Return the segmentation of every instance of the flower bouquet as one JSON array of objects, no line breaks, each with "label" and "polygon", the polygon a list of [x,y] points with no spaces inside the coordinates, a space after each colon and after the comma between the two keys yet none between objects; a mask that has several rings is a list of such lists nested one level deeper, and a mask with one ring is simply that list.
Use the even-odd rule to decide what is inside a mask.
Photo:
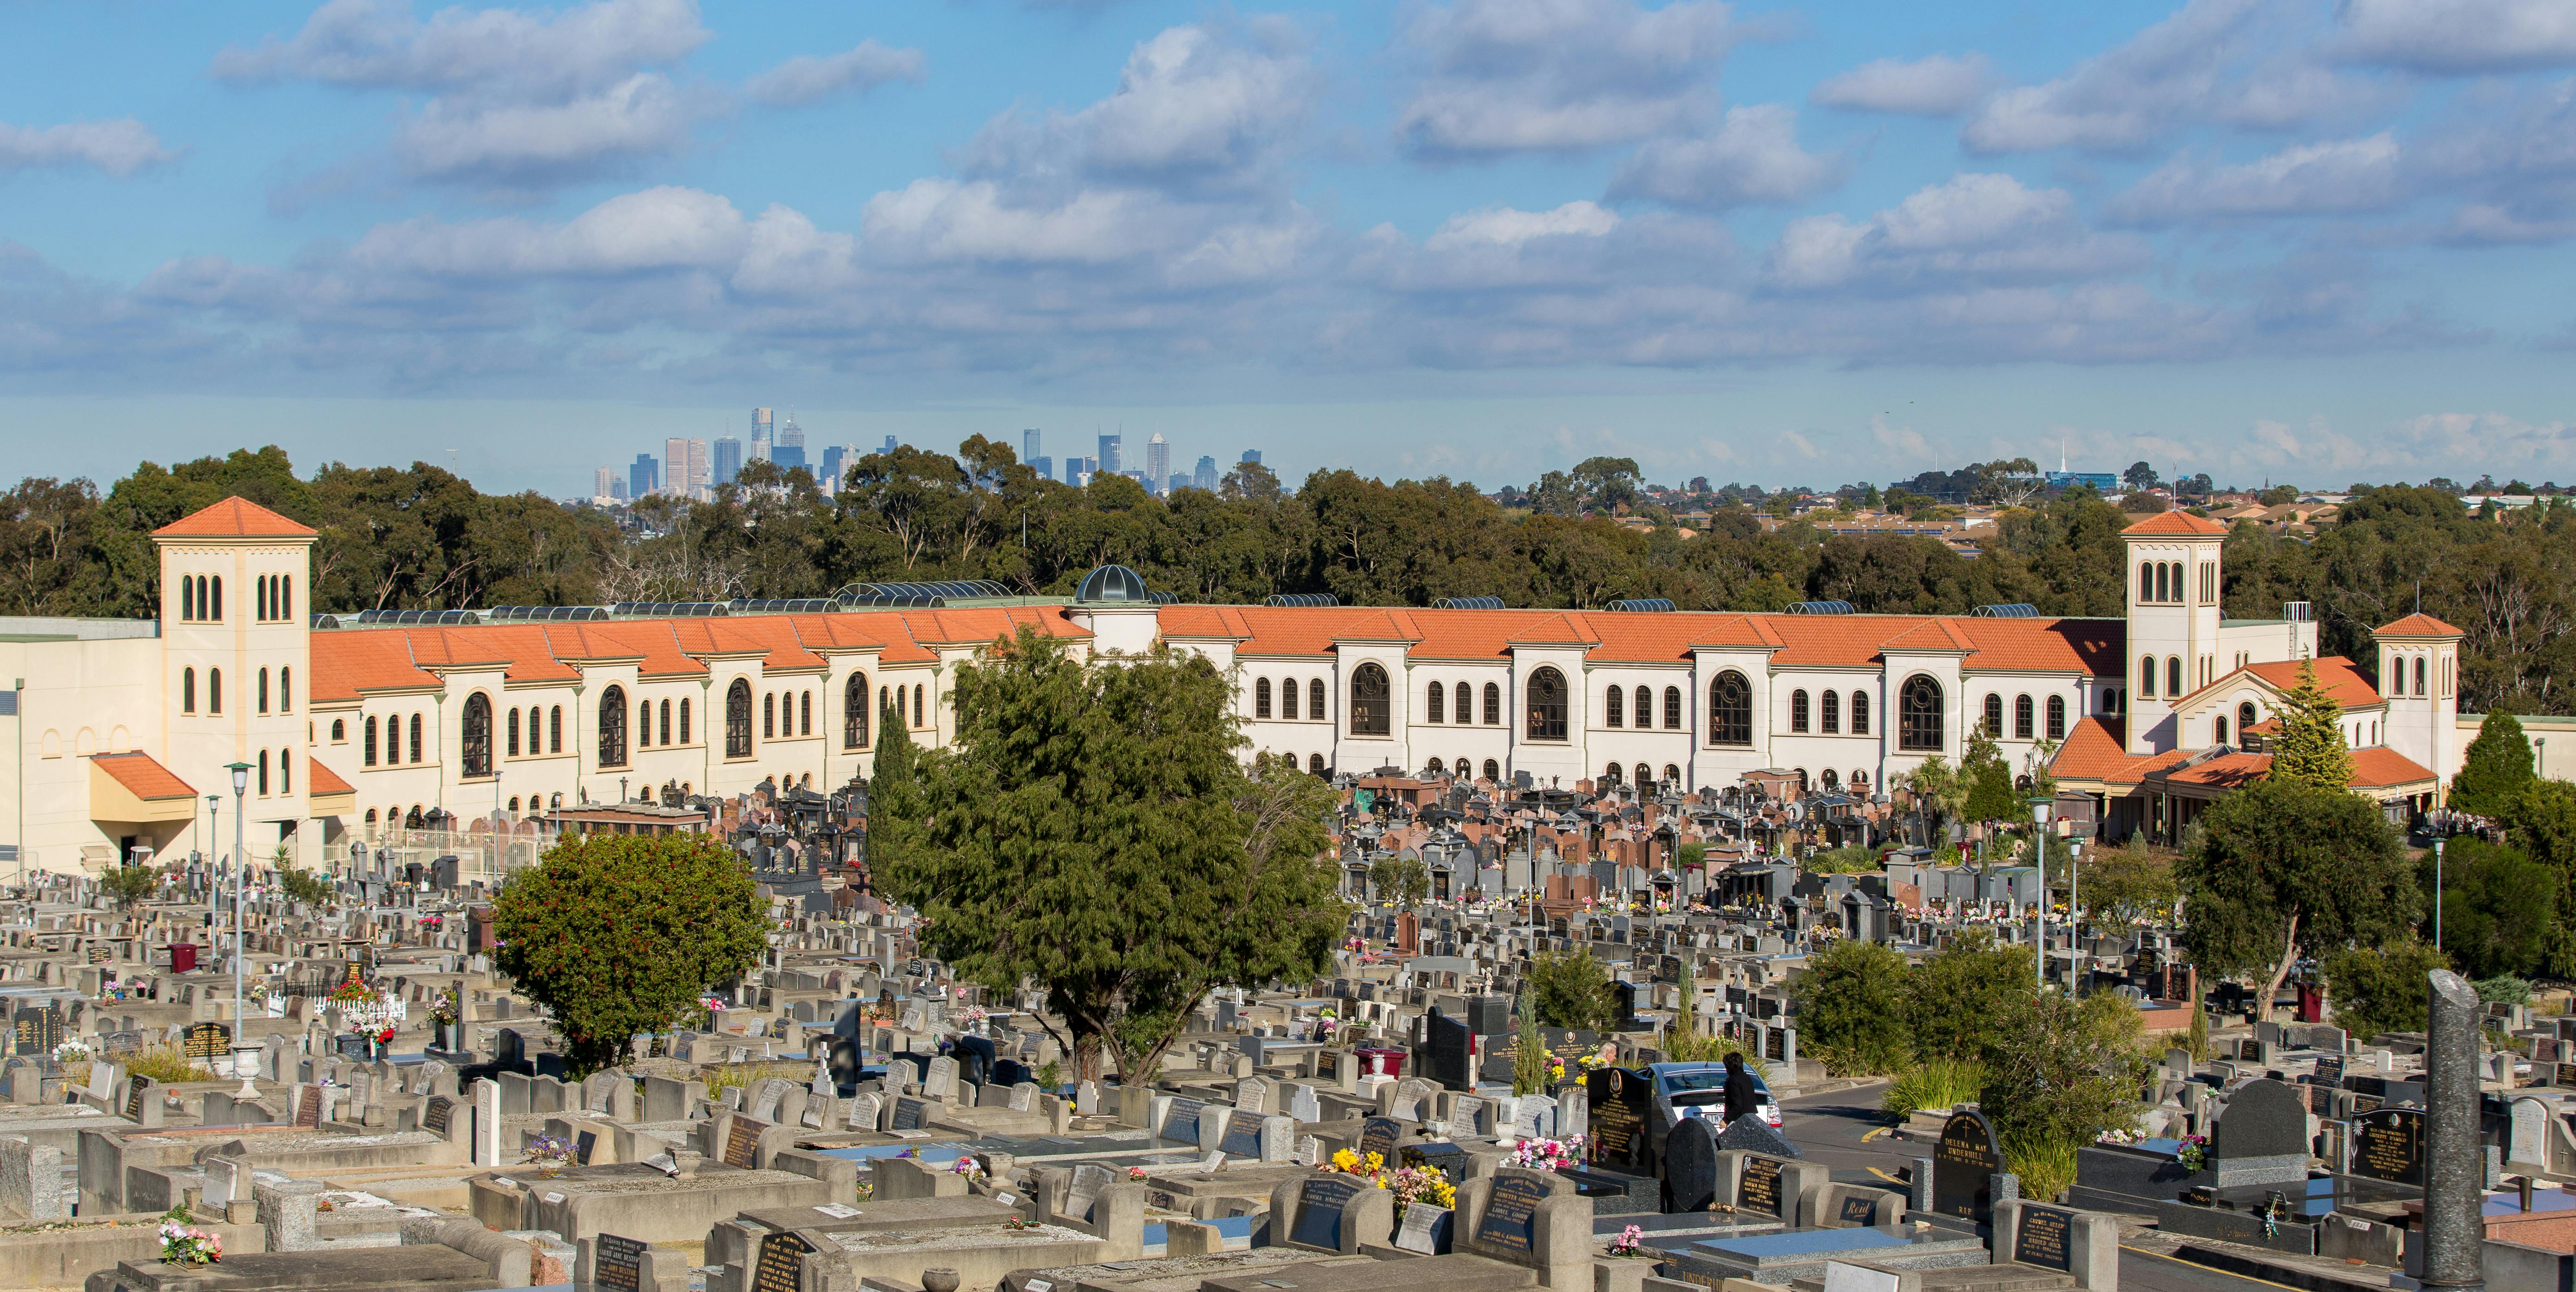
[{"label": "flower bouquet", "polygon": [[199,1267],[220,1262],[222,1257],[220,1236],[196,1228],[188,1211],[183,1206],[166,1213],[159,1228],[162,1245],[161,1260],[165,1263],[182,1266]]},{"label": "flower bouquet", "polygon": [[573,1147],[564,1137],[541,1134],[532,1139],[527,1150],[526,1161],[540,1166],[540,1177],[550,1178],[573,1161]]},{"label": "flower bouquet", "polygon": [[1519,1140],[1514,1147],[1514,1165],[1537,1170],[1556,1171],[1581,1163],[1585,1138],[1579,1134],[1560,1139],[1536,1138]]},{"label": "flower bouquet", "polygon": [[2209,1140],[2206,1135],[2192,1134],[2183,1139],[2177,1152],[2178,1159],[2185,1170],[2195,1174],[2207,1168],[2209,1162],[2208,1151]]},{"label": "flower bouquet", "polygon": [[1430,1167],[1405,1167],[1388,1170],[1380,1153],[1360,1155],[1347,1148],[1336,1152],[1320,1169],[1327,1172],[1355,1176],[1374,1186],[1388,1189],[1394,1196],[1394,1212],[1400,1216],[1412,1203],[1419,1202],[1442,1208],[1455,1208],[1456,1188],[1439,1169]]},{"label": "flower bouquet", "polygon": [[1621,1258],[1637,1257],[1643,1253],[1643,1232],[1640,1226],[1630,1223],[1608,1245],[1608,1255]]}]

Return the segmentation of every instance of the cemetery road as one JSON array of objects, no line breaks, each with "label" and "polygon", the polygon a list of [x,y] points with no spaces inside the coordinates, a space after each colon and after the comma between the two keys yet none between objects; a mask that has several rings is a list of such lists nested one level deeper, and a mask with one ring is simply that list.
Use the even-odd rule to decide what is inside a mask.
[{"label": "cemetery road", "polygon": [[[1895,1139],[1888,1118],[1878,1110],[1885,1082],[1874,1083],[1782,1101],[1783,1133],[1811,1161],[1830,1167],[1835,1181],[1909,1190],[1913,1158],[1930,1156],[1931,1144]],[[2122,1292],[2259,1292],[2284,1285],[2248,1278],[2141,1251],[2123,1248],[2120,1271]]]}]

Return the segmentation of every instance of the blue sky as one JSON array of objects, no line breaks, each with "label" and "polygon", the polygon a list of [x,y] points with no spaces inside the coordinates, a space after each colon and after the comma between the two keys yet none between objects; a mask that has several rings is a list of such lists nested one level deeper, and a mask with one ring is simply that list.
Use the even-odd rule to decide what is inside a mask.
[{"label": "blue sky", "polygon": [[1059,456],[1106,429],[1170,439],[1176,466],[1257,446],[1290,479],[1322,466],[1515,484],[1598,451],[1635,455],[1653,477],[1838,485],[2000,454],[2322,485],[2481,472],[2574,482],[2576,7],[2563,0],[2194,0],[2190,3],[1793,4],[1553,0],[1237,7],[1128,0],[995,0],[834,6],[618,0],[553,8],[425,8],[394,0],[186,5],[14,5],[0,60],[0,420],[25,472],[115,478],[135,461],[279,442],[303,463],[450,460],[484,487],[571,494],[668,434],[740,433],[754,404],[794,409],[814,445],[1044,431]]}]

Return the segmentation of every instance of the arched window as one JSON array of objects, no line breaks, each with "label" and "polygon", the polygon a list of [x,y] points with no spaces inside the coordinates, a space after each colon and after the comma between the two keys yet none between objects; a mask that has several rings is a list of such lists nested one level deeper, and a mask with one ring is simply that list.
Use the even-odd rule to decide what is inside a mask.
[{"label": "arched window", "polygon": [[1650,728],[1653,724],[1653,693],[1648,687],[1640,686],[1635,689],[1634,727],[1641,730]]},{"label": "arched window", "polygon": [[636,743],[638,748],[650,747],[653,743],[652,703],[648,700],[638,703],[637,723],[634,734]]},{"label": "arched window", "polygon": [[1606,727],[1617,728],[1624,725],[1623,717],[1625,706],[1623,689],[1616,685],[1607,688],[1604,699],[1603,723]]},{"label": "arched window", "polygon": [[1492,759],[1486,759],[1482,766],[1482,775],[1486,780],[1499,782],[1500,767],[1497,761]]},{"label": "arched window", "polygon": [[2166,679],[2166,695],[2169,700],[2181,698],[2184,693],[2183,671],[2180,656],[2171,656],[2167,658]]},{"label": "arched window", "polygon": [[284,794],[292,793],[292,785],[290,751],[281,748],[278,752],[279,793]]},{"label": "arched window", "polygon": [[[1299,716],[1299,684],[1295,678],[1283,679],[1281,686],[1281,713],[1284,720],[1296,720]],[[1313,706],[1312,716],[1320,720],[1324,715],[1322,705]]]},{"label": "arched window", "polygon": [[1391,718],[1390,687],[1387,672],[1375,662],[1362,663],[1354,672],[1350,686],[1350,733],[1356,736],[1384,736],[1390,733]]},{"label": "arched window", "polygon": [[598,747],[597,762],[601,767],[622,766],[628,759],[625,698],[622,687],[611,685],[603,693],[599,706]]},{"label": "arched window", "polygon": [[1835,791],[1839,785],[1838,773],[1833,769],[1827,768],[1821,771],[1819,781],[1821,788],[1828,793]]},{"label": "arched window", "polygon": [[2237,729],[2240,735],[2258,723],[2258,713],[2255,705],[2249,701],[2240,703],[2237,707]]},{"label": "arched window", "polygon": [[1267,677],[1257,679],[1254,691],[1254,716],[1258,719],[1269,719],[1272,715],[1272,684]]},{"label": "arched window", "polygon": [[812,703],[813,693],[809,690],[798,693],[798,736],[810,736],[812,732]]},{"label": "arched window", "polygon": [[521,753],[521,733],[519,723],[519,710],[512,708],[507,713],[506,757],[517,758]]},{"label": "arched window", "polygon": [[2014,704],[2014,739],[2027,740],[2034,738],[2035,706],[2033,698],[2026,694],[2016,697]]},{"label": "arched window", "polygon": [[1840,734],[1840,695],[1831,689],[1819,692],[1817,699],[1817,731],[1822,734]]},{"label": "arched window", "polygon": [[658,744],[666,746],[672,743],[672,703],[668,698],[659,702],[657,717],[657,731],[656,740]]},{"label": "arched window", "polygon": [[2138,568],[2139,577],[2138,600],[2142,603],[2152,602],[2156,599],[2154,595],[2153,566],[2143,562]]},{"label": "arched window", "polygon": [[520,812],[521,801],[519,797],[514,795],[509,798],[508,803],[508,811],[515,816]]},{"label": "arched window", "polygon": [[2153,567],[2155,601],[2159,603],[2168,602],[2171,598],[2171,591],[2169,583],[2169,567],[2166,563],[2158,562]]},{"label": "arched window", "polygon": [[196,614],[195,579],[183,577],[179,580],[180,592],[180,619],[184,622],[194,621]]},{"label": "arched window", "polygon": [[197,703],[197,680],[194,668],[187,668],[183,670],[182,685],[182,714],[195,715]]},{"label": "arched window", "polygon": [[1811,704],[1808,692],[1802,689],[1792,691],[1790,699],[1790,731],[1794,733],[1809,733],[1811,726]]},{"label": "arched window", "polygon": [[408,829],[417,830],[423,827],[424,818],[421,806],[415,803],[404,816],[404,828]]},{"label": "arched window", "polygon": [[378,765],[378,719],[372,716],[365,719],[363,735],[363,765],[371,767]]},{"label": "arched window", "polygon": [[424,762],[423,715],[416,713],[410,716],[408,737],[409,753],[409,762],[416,763]]},{"label": "arched window", "polygon": [[2172,568],[2173,601],[2181,604],[2188,600],[2189,594],[2185,573],[2185,566],[2180,562],[2174,562]]},{"label": "arched window", "polygon": [[776,697],[774,693],[764,693],[762,697],[762,739],[774,738],[775,704]]},{"label": "arched window", "polygon": [[1870,700],[1867,693],[1855,690],[1851,695],[1851,733],[1857,735],[1870,735]]},{"label": "arched window", "polygon": [[1652,770],[1647,764],[1639,763],[1633,769],[1633,781],[1641,790],[1652,784]]},{"label": "arched window", "polygon": [[2003,701],[1999,693],[1989,693],[1984,700],[1983,731],[1989,738],[2000,738],[2003,734]]},{"label": "arched window", "polygon": [[1318,754],[1310,754],[1308,762],[1308,770],[1310,774],[1321,776],[1325,774],[1326,768],[1322,756]]},{"label": "arched window", "polygon": [[1431,724],[1439,724],[1446,722],[1446,687],[1442,684],[1434,682],[1427,687],[1424,721]]},{"label": "arched window", "polygon": [[345,720],[336,719],[332,721],[330,738],[333,743],[344,743],[346,739],[346,727]]},{"label": "arched window", "polygon": [[1502,706],[1501,689],[1497,683],[1489,682],[1483,686],[1482,703],[1482,724],[1489,726],[1499,726],[1502,722]]},{"label": "arched window", "polygon": [[370,808],[365,813],[364,822],[366,828],[371,835],[379,822],[379,813],[377,809]]},{"label": "arched window", "polygon": [[[562,709],[559,705],[550,707],[548,722],[548,752],[560,754],[563,748]],[[684,712],[683,727],[686,725]]]},{"label": "arched window", "polygon": [[865,747],[869,741],[869,682],[863,673],[852,674],[845,687],[844,740],[845,748],[854,750]]},{"label": "arched window", "polygon": [[1811,792],[1809,773],[1803,768],[1795,768],[1794,773],[1797,778],[1798,788],[1798,793],[1803,796]]},{"label": "arched window", "polygon": [[1683,719],[1682,691],[1678,686],[1667,686],[1663,691],[1662,728],[1669,730],[1677,730],[1682,727]]},{"label": "arched window", "polygon": [[255,620],[264,623],[272,617],[269,607],[269,578],[262,576],[255,581]]},{"label": "arched window", "polygon": [[1667,764],[1663,770],[1663,781],[1667,784],[1679,784],[1681,777],[1680,771],[1677,765]]},{"label": "arched window", "polygon": [[210,668],[208,672],[208,705],[207,712],[211,715],[220,715],[223,711],[222,675],[220,669]]},{"label": "arched window", "polygon": [[1622,768],[1614,762],[1608,765],[1601,777],[1601,783],[1605,786],[1615,786],[1621,783],[1623,779]]},{"label": "arched window", "polygon": [[1906,750],[1940,751],[1944,744],[1943,695],[1937,681],[1926,675],[1918,674],[1908,679],[1900,693],[1900,715],[1899,748]]},{"label": "arched window", "polygon": [[2420,655],[2415,658],[2414,667],[2413,694],[2417,697],[2425,697],[2427,693],[2427,677],[2426,658]]},{"label": "arched window", "polygon": [[543,732],[542,711],[532,705],[526,712],[526,751],[532,756],[541,753],[543,749]]},{"label": "arched window", "polygon": [[1459,725],[1467,725],[1473,721],[1473,694],[1469,684],[1462,681],[1454,684],[1453,691],[1455,717],[1454,722]]},{"label": "arched window", "polygon": [[728,758],[749,757],[753,752],[751,716],[752,705],[750,688],[747,679],[737,678],[729,687],[726,699],[725,753]]},{"label": "arched window", "polygon": [[269,671],[265,668],[260,668],[255,675],[255,713],[266,714],[270,709]]},{"label": "arched window", "polygon": [[208,600],[203,603],[211,607],[207,616],[210,621],[220,622],[223,618],[223,590],[221,576],[213,576],[209,582]]},{"label": "arched window", "polygon": [[924,706],[925,686],[917,682],[912,689],[912,725],[917,728],[924,726]]},{"label": "arched window", "polygon": [[[2105,688],[2102,695],[2102,708],[2105,713],[2115,715],[2121,712],[2122,704],[2122,692],[2116,688]],[[2149,685],[2151,689],[2153,679],[2149,678]]]},{"label": "arched window", "polygon": [[1709,694],[1709,740],[1712,745],[1731,746],[1749,746],[1752,742],[1750,687],[1743,675],[1732,670],[1721,673],[1712,683]]},{"label": "arched window", "polygon": [[277,618],[282,621],[291,619],[293,615],[292,608],[291,576],[282,575],[278,577],[278,588],[277,593],[278,601]]},{"label": "arched window", "polygon": [[1563,740],[1567,738],[1567,688],[1562,674],[1552,667],[1541,667],[1532,674],[1528,682],[1526,738],[1534,740]]},{"label": "arched window", "polygon": [[2067,706],[2064,696],[2051,694],[2046,701],[2046,738],[2053,741],[2065,739]]},{"label": "arched window", "polygon": [[2229,746],[2229,722],[2225,716],[2216,716],[2214,720],[2214,744],[2221,746]]},{"label": "arched window", "polygon": [[2141,698],[2152,699],[2156,697],[2156,661],[2152,655],[2141,657],[2138,686],[2138,693]]},{"label": "arched window", "polygon": [[262,797],[271,794],[270,781],[270,761],[268,752],[264,749],[259,752],[256,768],[256,793]]}]

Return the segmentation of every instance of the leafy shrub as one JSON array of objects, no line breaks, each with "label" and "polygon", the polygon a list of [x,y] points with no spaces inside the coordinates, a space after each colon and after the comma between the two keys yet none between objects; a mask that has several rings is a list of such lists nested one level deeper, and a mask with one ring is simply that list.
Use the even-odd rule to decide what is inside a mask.
[{"label": "leafy shrub", "polygon": [[1922,1109],[1947,1111],[1959,1103],[1976,1100],[1985,1077],[1982,1067],[1974,1062],[1933,1059],[1897,1074],[1882,1099],[1882,1110],[1900,1118]]}]

